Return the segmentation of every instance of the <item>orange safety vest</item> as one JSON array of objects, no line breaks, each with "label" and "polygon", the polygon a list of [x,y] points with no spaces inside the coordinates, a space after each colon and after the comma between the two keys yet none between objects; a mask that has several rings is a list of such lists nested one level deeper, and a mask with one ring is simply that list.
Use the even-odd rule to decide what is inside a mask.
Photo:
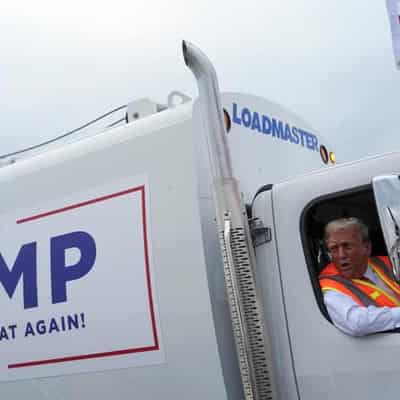
[{"label": "orange safety vest", "polygon": [[385,306],[390,307],[396,307],[400,306],[400,285],[395,281],[392,270],[392,267],[388,257],[383,256],[369,258],[368,262],[369,266],[388,287],[395,293],[399,295],[399,299],[395,298],[390,294],[378,287],[370,281],[362,279],[348,279],[341,276],[336,266],[332,263],[328,264],[321,272],[319,276],[320,285],[323,292],[330,290],[336,291],[349,296],[358,304],[366,307],[370,305],[381,307]]}]

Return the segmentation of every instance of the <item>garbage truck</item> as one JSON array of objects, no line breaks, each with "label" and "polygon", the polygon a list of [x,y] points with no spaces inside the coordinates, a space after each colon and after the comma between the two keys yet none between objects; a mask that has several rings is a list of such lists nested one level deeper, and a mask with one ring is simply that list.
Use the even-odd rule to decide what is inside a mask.
[{"label": "garbage truck", "polygon": [[248,94],[220,93],[215,70],[207,57],[194,44],[183,42],[184,60],[196,79],[200,95],[193,101],[179,92],[173,92],[165,106],[143,98],[128,104],[125,124],[68,144],[51,146],[41,151],[5,159],[0,170],[1,199],[0,288],[1,315],[0,332],[0,396],[5,399],[209,399],[224,400],[258,399],[301,400],[349,398],[356,399],[396,398],[398,390],[400,338],[396,330],[360,338],[348,336],[334,327],[325,308],[317,276],[329,259],[323,244],[323,227],[329,220],[342,216],[360,216],[370,227],[374,254],[388,253],[398,271],[398,205],[400,153],[386,154],[351,163],[335,165],[336,154],[319,133],[299,117],[275,103]]}]

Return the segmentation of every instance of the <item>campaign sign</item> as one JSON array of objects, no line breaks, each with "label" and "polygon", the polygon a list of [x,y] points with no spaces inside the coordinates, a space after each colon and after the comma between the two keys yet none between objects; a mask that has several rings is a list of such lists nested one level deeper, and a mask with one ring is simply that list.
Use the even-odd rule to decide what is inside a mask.
[{"label": "campaign sign", "polygon": [[145,178],[141,182],[136,179],[131,181],[76,193],[70,196],[56,199],[30,209],[11,211],[2,215],[0,250],[0,381],[147,365],[163,362],[164,358],[161,346],[157,312],[155,278],[151,263],[148,218],[148,192]]}]

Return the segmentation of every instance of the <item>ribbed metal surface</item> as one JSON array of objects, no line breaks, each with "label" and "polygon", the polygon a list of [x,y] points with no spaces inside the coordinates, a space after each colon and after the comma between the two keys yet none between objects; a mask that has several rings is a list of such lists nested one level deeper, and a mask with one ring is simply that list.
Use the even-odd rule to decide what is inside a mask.
[{"label": "ribbed metal surface", "polygon": [[[263,328],[261,311],[256,298],[256,290],[253,273],[250,262],[250,258],[245,237],[245,232],[243,228],[233,228],[230,232],[230,243],[226,243],[223,233],[222,235],[224,247],[224,267],[226,286],[231,310],[233,327],[238,354],[244,389],[246,399],[257,400],[273,400],[273,395],[269,370],[270,364],[265,348]],[[227,254],[227,248],[230,244],[231,254]],[[232,258],[234,267],[230,265],[229,258]]]}]

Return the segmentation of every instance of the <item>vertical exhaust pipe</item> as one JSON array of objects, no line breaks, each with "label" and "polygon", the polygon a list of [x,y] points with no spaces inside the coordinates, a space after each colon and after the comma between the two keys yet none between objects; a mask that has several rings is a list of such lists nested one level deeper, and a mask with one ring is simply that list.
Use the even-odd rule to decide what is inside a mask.
[{"label": "vertical exhaust pipe", "polygon": [[233,177],[232,166],[226,135],[217,77],[213,66],[205,54],[189,42],[183,41],[182,45],[184,58],[186,64],[193,73],[197,81],[199,92],[199,100],[201,104],[201,110],[207,133],[208,144],[212,155],[212,172],[214,179],[229,179]]},{"label": "vertical exhaust pipe", "polygon": [[232,164],[226,135],[217,77],[213,66],[205,54],[189,42],[183,41],[183,53],[185,62],[195,76],[198,85],[201,116],[206,135],[213,180],[213,191],[216,210],[218,229],[220,233],[221,250],[223,254],[225,284],[229,305],[235,342],[243,388],[246,400],[270,400],[275,399],[275,391],[273,385],[269,344],[263,324],[264,319],[256,285],[254,274],[255,256],[248,224],[246,211],[242,201],[237,180],[233,176]]}]

